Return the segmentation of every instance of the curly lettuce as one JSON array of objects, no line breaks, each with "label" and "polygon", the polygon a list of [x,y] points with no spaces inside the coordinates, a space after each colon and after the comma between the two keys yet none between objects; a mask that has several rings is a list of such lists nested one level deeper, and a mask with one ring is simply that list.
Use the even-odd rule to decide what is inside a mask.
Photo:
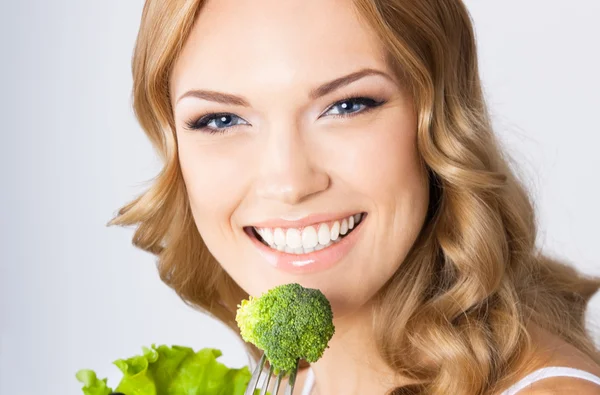
[{"label": "curly lettuce", "polygon": [[84,395],[109,395],[115,392],[129,395],[243,395],[251,374],[248,368],[232,369],[216,360],[222,353],[219,349],[205,348],[195,352],[190,348],[176,345],[171,347],[164,345],[156,346],[152,344],[151,348],[143,347],[143,355],[139,355],[126,359],[119,359],[113,362],[124,375],[114,392],[107,384],[107,379],[99,379],[93,370],[85,369],[79,370],[76,374],[76,378],[85,385],[82,388]]}]

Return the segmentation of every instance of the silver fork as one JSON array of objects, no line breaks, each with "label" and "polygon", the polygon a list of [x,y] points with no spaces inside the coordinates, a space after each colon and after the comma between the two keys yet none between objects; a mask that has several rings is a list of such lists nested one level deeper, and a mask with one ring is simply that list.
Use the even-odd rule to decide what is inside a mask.
[{"label": "silver fork", "polygon": [[[244,395],[253,395],[255,391],[262,373],[266,360],[264,352],[258,363],[249,382]],[[292,395],[294,389],[298,367],[298,361],[296,361],[296,365],[290,373],[290,377],[286,386],[285,389],[284,395]],[[273,376],[273,366],[271,365],[263,386],[259,395],[266,395],[271,379]],[[287,372],[282,371],[277,376],[272,390],[270,395],[277,395],[282,380]]]}]

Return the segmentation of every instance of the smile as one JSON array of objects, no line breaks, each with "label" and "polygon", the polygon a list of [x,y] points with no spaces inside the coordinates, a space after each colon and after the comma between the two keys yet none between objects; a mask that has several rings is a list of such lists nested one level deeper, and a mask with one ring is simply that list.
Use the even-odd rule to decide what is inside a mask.
[{"label": "smile", "polygon": [[276,250],[294,254],[305,254],[326,248],[339,241],[352,232],[362,219],[362,212],[340,220],[308,226],[301,228],[258,228],[252,227],[256,237],[267,246]]},{"label": "smile", "polygon": [[299,228],[295,227],[277,227],[273,228],[248,226],[244,228],[245,233],[249,236],[261,255],[272,265],[282,270],[297,273],[302,273],[325,269],[332,266],[344,256],[351,249],[358,237],[358,234],[367,215],[366,213],[356,213],[332,221],[317,223]]}]

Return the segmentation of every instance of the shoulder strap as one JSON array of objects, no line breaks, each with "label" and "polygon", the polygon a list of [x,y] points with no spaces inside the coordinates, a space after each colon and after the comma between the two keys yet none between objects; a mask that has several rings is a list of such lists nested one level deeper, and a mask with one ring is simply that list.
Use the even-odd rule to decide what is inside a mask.
[{"label": "shoulder strap", "polygon": [[570,377],[579,378],[590,381],[600,386],[600,377],[596,376],[589,372],[574,368],[557,366],[552,366],[550,367],[545,367],[534,371],[523,378],[503,392],[502,395],[514,395],[519,391],[539,380],[551,377]]},{"label": "shoulder strap", "polygon": [[[586,371],[574,368],[566,367],[552,366],[538,369],[523,378],[503,392],[502,395],[515,395],[521,390],[535,382],[550,377],[570,377],[579,378],[590,381],[600,386],[600,377]],[[314,384],[314,374],[311,368],[309,367],[302,394],[300,395],[310,395],[310,393]]]}]

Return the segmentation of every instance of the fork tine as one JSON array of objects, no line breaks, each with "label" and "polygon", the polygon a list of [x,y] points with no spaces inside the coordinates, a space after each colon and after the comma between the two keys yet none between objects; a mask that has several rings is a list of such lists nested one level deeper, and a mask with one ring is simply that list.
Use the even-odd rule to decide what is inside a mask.
[{"label": "fork tine", "polygon": [[273,390],[273,395],[277,395],[281,382],[281,381],[285,374],[283,371],[279,373],[275,382]]},{"label": "fork tine", "polygon": [[294,388],[298,369],[299,360],[296,360],[296,362],[295,366],[291,372],[289,380],[287,386],[286,385],[285,395],[292,395],[293,393]]},{"label": "fork tine", "polygon": [[[266,395],[268,386],[273,372],[273,365],[271,365],[267,376],[264,384],[261,390],[260,395]],[[276,395],[276,392],[275,393]]]},{"label": "fork tine", "polygon": [[250,382],[249,382],[245,392],[244,395],[253,395],[258,383],[259,378],[265,363],[266,359],[266,354],[265,356],[264,352],[256,367],[253,372]]}]

